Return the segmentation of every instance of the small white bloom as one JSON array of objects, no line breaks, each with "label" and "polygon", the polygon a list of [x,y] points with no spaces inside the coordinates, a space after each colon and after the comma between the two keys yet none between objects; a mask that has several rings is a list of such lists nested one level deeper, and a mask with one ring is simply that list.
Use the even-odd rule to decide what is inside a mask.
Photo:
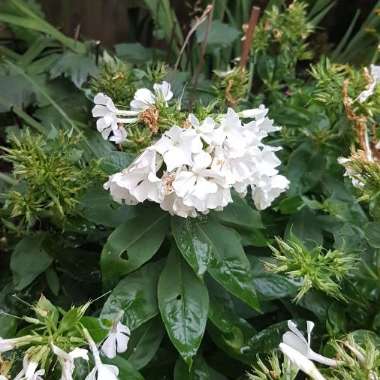
[{"label": "small white bloom", "polygon": [[132,110],[139,112],[141,112],[153,106],[158,102],[167,106],[167,102],[172,99],[173,95],[171,88],[170,83],[164,81],[160,84],[154,84],[153,89],[154,89],[154,93],[148,89],[145,88],[139,89],[136,92],[133,99],[130,104]]},{"label": "small white bloom", "polygon": [[302,333],[294,322],[288,320],[288,326],[290,330],[283,335],[283,343],[297,351],[308,359],[329,366],[336,366],[338,361],[323,356],[313,351],[310,346],[311,342],[311,334],[314,327],[314,323],[310,321],[307,321],[307,341],[304,337]]},{"label": "small white bloom", "polygon": [[2,353],[15,349],[16,345],[14,340],[12,339],[4,339],[0,337],[0,353]]},{"label": "small white bloom", "polygon": [[32,360],[29,360],[26,355],[25,355],[23,359],[23,368],[15,378],[14,380],[44,380],[42,376],[46,373],[44,369],[37,369],[38,367],[38,363]]},{"label": "small white bloom", "polygon": [[[102,93],[99,93],[95,96],[94,101],[95,105],[92,110],[93,117],[98,118],[97,123],[97,130],[101,133],[103,138],[107,139],[111,136],[110,140],[119,143],[124,142],[127,136],[127,132],[121,124],[127,124],[136,122],[138,113],[134,111],[122,110],[117,109],[110,97]],[[127,116],[130,118],[123,118],[119,116]]]},{"label": "small white bloom", "polygon": [[194,129],[201,138],[208,144],[213,144],[218,145],[222,143],[223,139],[222,129],[218,127],[217,123],[210,117],[206,117],[201,123],[193,113],[188,116],[188,120]]},{"label": "small white bloom", "polygon": [[85,334],[94,358],[95,366],[86,377],[85,380],[118,380],[119,368],[113,365],[103,364],[100,358],[100,355],[97,347],[95,343],[87,331],[85,329]]},{"label": "small white bloom", "polygon": [[186,165],[192,165],[192,154],[200,153],[202,149],[203,145],[199,136],[193,129],[183,129],[176,126],[174,126],[162,136],[160,140],[155,143],[152,148],[162,155],[168,171],[170,172],[176,168]]},{"label": "small white bloom", "polygon": [[370,67],[370,73],[372,80],[370,84],[368,85],[367,89],[360,93],[358,97],[355,100],[359,101],[359,103],[363,103],[370,97],[374,94],[376,86],[380,83],[380,66],[372,65]]},{"label": "small white bloom", "polygon": [[88,351],[85,349],[76,348],[68,353],[64,351],[58,347],[52,344],[53,351],[57,356],[61,366],[61,380],[73,380],[73,373],[75,368],[74,359],[81,358],[88,361]]},{"label": "small white bloom", "polygon": [[262,210],[268,208],[275,199],[283,192],[288,188],[289,182],[286,177],[280,175],[276,175],[271,177],[267,176],[261,177],[259,182],[252,188],[252,198],[254,202],[257,209]]},{"label": "small white bloom", "polygon": [[0,380],[8,380],[7,377],[3,376],[5,375],[0,375]]},{"label": "small white bloom", "polygon": [[315,366],[312,361],[300,353],[296,350],[284,343],[281,343],[279,346],[284,355],[287,357],[292,364],[314,380],[325,380],[325,379]]},{"label": "small white bloom", "polygon": [[267,114],[268,113],[268,109],[263,105],[260,105],[259,108],[251,109],[244,110],[239,112],[238,115],[242,118],[249,118],[260,119],[264,118]]},{"label": "small white bloom", "polygon": [[103,343],[101,348],[103,353],[109,358],[113,358],[116,357],[117,353],[122,353],[126,351],[128,347],[128,344],[130,335],[130,331],[128,327],[124,325],[119,321],[113,325],[110,332],[108,336]]}]

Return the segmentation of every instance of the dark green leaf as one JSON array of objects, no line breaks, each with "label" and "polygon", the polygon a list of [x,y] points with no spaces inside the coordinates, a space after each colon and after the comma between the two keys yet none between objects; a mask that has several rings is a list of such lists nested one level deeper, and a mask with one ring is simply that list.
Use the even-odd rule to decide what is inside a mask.
[{"label": "dark green leaf", "polygon": [[23,239],[17,244],[11,257],[10,265],[13,275],[16,290],[22,290],[32,283],[40,274],[44,273],[51,264],[53,260],[46,252],[42,246],[44,235],[37,235],[33,236],[28,236]]},{"label": "dark green leaf", "polygon": [[211,219],[206,222],[200,222],[199,227],[200,233],[199,237],[203,243],[208,245],[214,257],[209,265],[209,272],[213,278],[234,295],[245,302],[253,308],[257,309],[259,306],[258,299],[255,290],[252,285],[252,276],[250,268],[250,264],[246,256],[238,236],[235,231],[222,225]]},{"label": "dark green leaf", "polygon": [[86,328],[96,343],[100,343],[101,342],[105,339],[108,334],[110,329],[112,326],[112,322],[108,322],[109,326],[106,325],[106,322],[101,321],[100,319],[93,317],[85,316],[80,319],[82,325]]},{"label": "dark green leaf", "polygon": [[[228,24],[223,23],[219,20],[214,20],[211,25],[210,32],[209,30],[207,41],[209,45],[219,45],[225,47],[230,45],[238,38],[240,34],[239,30]],[[197,30],[196,34],[197,42],[200,43],[205,39],[207,28],[207,22],[204,22]]]},{"label": "dark green leaf", "polygon": [[162,262],[154,262],[146,265],[134,273],[130,274],[123,279],[119,283],[114,289],[104,305],[101,315],[103,319],[115,320],[119,318],[123,315],[125,323],[132,331],[158,314],[157,299],[157,287],[158,279],[162,266]]},{"label": "dark green leaf", "polygon": [[365,235],[368,242],[373,248],[380,248],[380,223],[376,222],[369,222],[365,227]]},{"label": "dark green leaf", "polygon": [[74,83],[76,87],[81,88],[84,82],[86,82],[89,76],[94,76],[98,73],[98,68],[95,63],[95,59],[85,55],[75,53],[70,51],[65,51],[60,57],[50,71],[51,78],[56,78],[62,75],[70,80]]},{"label": "dark green leaf", "polygon": [[264,227],[262,223],[260,213],[249,206],[245,199],[235,195],[233,198],[234,202],[230,204],[220,212],[215,212],[214,215],[224,224],[228,226],[245,229],[252,231]]},{"label": "dark green leaf", "polygon": [[176,362],[174,370],[174,380],[225,380],[226,378],[207,365],[207,364],[203,358],[199,356],[197,356],[194,361],[191,371],[184,361],[180,357]]},{"label": "dark green leaf", "polygon": [[163,212],[157,207],[141,207],[137,212],[136,216],[118,227],[110,236],[103,249],[101,257],[101,265],[104,283],[109,287],[116,283],[119,278],[135,270],[152,258],[160,247],[166,235],[169,219],[168,214]]},{"label": "dark green leaf", "polygon": [[[134,332],[129,343],[127,354],[128,360],[137,370],[139,370],[144,367],[152,360],[156,353],[159,347],[164,335],[164,331],[162,323],[158,318],[149,321],[145,324],[141,326],[136,330]],[[136,338],[135,335],[139,335]]]},{"label": "dark green leaf", "polygon": [[207,289],[203,283],[199,280],[185,262],[181,258],[180,254],[177,249],[173,249],[169,255],[164,269],[160,277],[158,287],[158,300],[160,312],[168,334],[172,342],[188,365],[191,366],[193,358],[196,354],[202,339],[206,326],[209,301]]},{"label": "dark green leaf", "polygon": [[144,380],[144,378],[133,366],[128,360],[124,358],[119,355],[120,356],[117,356],[113,359],[104,358],[102,359],[105,363],[117,366],[119,370],[119,374],[118,377],[120,380],[124,379],[133,380]]},{"label": "dark green leaf", "polygon": [[194,220],[177,217],[172,217],[172,232],[178,247],[183,256],[199,277],[203,276],[207,269],[208,265],[211,260],[213,252],[209,244],[205,241],[202,233],[201,226],[197,220],[193,221]]}]

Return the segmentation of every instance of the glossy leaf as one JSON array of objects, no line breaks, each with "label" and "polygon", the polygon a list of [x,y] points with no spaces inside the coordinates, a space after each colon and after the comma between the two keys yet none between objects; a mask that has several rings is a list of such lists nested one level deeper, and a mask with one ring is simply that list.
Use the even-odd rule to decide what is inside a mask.
[{"label": "glossy leaf", "polygon": [[213,254],[213,259],[209,266],[209,272],[213,278],[234,295],[245,302],[253,308],[258,309],[259,305],[258,299],[254,288],[252,284],[252,276],[249,262],[244,251],[238,235],[235,231],[222,225],[214,220],[210,219],[205,222],[200,222],[199,227],[201,234],[202,241],[208,245]]},{"label": "glossy leaf", "polygon": [[[129,362],[138,370],[145,367],[154,357],[159,347],[164,336],[164,329],[162,323],[158,317],[149,321],[145,324],[139,327],[139,329],[134,331],[134,332],[129,343],[127,354]],[[138,337],[134,336],[138,333]]]},{"label": "glossy leaf", "polygon": [[119,278],[135,270],[152,258],[160,247],[166,235],[169,220],[168,215],[156,207],[141,207],[138,211],[136,216],[118,227],[110,236],[103,249],[101,257],[101,265],[104,283],[109,287],[116,283]]},{"label": "glossy leaf", "polygon": [[158,314],[157,297],[157,288],[158,278],[162,268],[162,262],[153,262],[144,266],[137,271],[127,276],[115,287],[104,305],[101,315],[103,319],[115,320],[123,316],[125,324],[132,330],[133,330],[151,319]]},{"label": "glossy leaf", "polygon": [[380,223],[376,222],[369,222],[365,227],[365,235],[368,242],[373,248],[380,248]]},{"label": "glossy leaf", "polygon": [[193,358],[196,354],[200,345],[206,326],[209,301],[207,289],[203,283],[197,278],[189,266],[181,258],[180,254],[177,249],[173,249],[169,255],[164,269],[160,277],[158,287],[158,300],[160,312],[166,329],[172,342],[188,365],[191,366]]},{"label": "glossy leaf", "polygon": [[35,235],[33,236],[28,236],[21,240],[16,246],[11,258],[10,266],[12,271],[16,290],[20,290],[24,289],[32,283],[38,276],[46,271],[51,264],[53,260],[45,251],[42,245],[45,235]]},{"label": "glossy leaf", "polygon": [[107,364],[111,364],[117,366],[119,370],[119,374],[118,377],[119,379],[138,380],[144,380],[144,378],[138,370],[126,359],[119,355],[112,359],[104,358],[102,358],[102,361]]},{"label": "glossy leaf", "polygon": [[220,212],[215,212],[214,215],[217,218],[224,224],[232,227],[244,229],[252,231],[259,229],[264,227],[262,223],[261,217],[259,212],[255,210],[249,205],[245,199],[237,195],[233,195],[233,203],[230,204]]},{"label": "glossy leaf", "polygon": [[205,241],[200,223],[196,220],[186,219],[178,217],[172,217],[172,232],[178,247],[183,256],[199,277],[202,277],[206,271],[209,264],[212,258],[213,252],[211,246]]},{"label": "glossy leaf", "polygon": [[184,361],[180,357],[176,362],[174,370],[174,380],[224,380],[227,378],[220,374],[212,368],[208,366],[205,360],[201,357],[197,356],[191,369],[190,370]]}]

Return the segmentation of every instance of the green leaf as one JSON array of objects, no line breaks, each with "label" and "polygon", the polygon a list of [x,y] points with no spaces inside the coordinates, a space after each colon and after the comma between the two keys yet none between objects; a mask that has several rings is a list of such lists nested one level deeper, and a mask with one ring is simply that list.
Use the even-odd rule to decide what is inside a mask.
[{"label": "green leaf", "polygon": [[130,165],[134,158],[134,155],[133,155],[129,153],[116,151],[111,151],[102,159],[101,163],[101,167],[106,173],[110,175],[122,170],[126,168]]},{"label": "green leaf", "polygon": [[119,371],[118,379],[139,380],[144,380],[144,378],[133,366],[128,360],[119,355],[112,359],[104,358],[101,360],[107,364],[109,364],[114,365],[118,367]]},{"label": "green leaf", "polygon": [[199,222],[200,235],[199,236],[203,244],[207,244],[213,255],[208,270],[212,277],[231,293],[248,304],[250,306],[255,309],[259,309],[259,302],[255,290],[252,285],[252,276],[250,268],[250,264],[246,256],[238,235],[235,231],[209,218],[206,222]]},{"label": "green leaf", "polygon": [[121,277],[137,269],[153,257],[160,247],[166,235],[169,219],[168,214],[153,206],[154,207],[142,207],[138,209],[136,216],[118,227],[110,236],[103,249],[101,257],[101,265],[104,283],[109,287],[116,282]]},{"label": "green leaf", "polygon": [[135,330],[129,342],[127,354],[128,360],[137,370],[145,367],[153,358],[158,350],[164,335],[164,330],[160,318],[156,318],[149,321]]},{"label": "green leaf", "polygon": [[256,355],[259,353],[269,353],[278,347],[282,340],[282,335],[288,330],[288,326],[287,321],[283,321],[272,325],[262,330],[251,337],[248,342],[249,352],[252,354]]},{"label": "green leaf", "polygon": [[185,262],[181,258],[177,249],[173,248],[169,255],[164,269],[160,277],[158,287],[158,300],[160,312],[166,329],[171,340],[187,364],[191,367],[192,361],[197,352],[201,342],[206,326],[209,301],[207,289],[203,283],[199,280]]},{"label": "green leaf", "polygon": [[145,47],[139,43],[123,43],[115,45],[116,55],[121,58],[126,60],[128,63],[137,64],[146,63],[150,61],[154,58],[154,49]]},{"label": "green leaf", "polygon": [[46,252],[42,246],[45,236],[41,234],[33,236],[28,236],[21,240],[16,246],[11,257],[10,265],[13,275],[14,282],[16,290],[23,290],[28,286],[40,275],[46,271],[51,264],[53,260]]},{"label": "green leaf", "polygon": [[85,192],[80,201],[80,208],[83,215],[89,221],[99,225],[103,225],[109,227],[116,227],[130,219],[136,215],[135,211],[135,207],[125,205],[121,205],[113,201],[109,193],[101,187],[94,187],[96,186],[90,188]]},{"label": "green leaf", "polygon": [[380,248],[380,223],[376,222],[371,222],[366,225],[364,229],[366,238],[369,244],[370,245],[374,248]]},{"label": "green leaf", "polygon": [[127,276],[115,287],[105,304],[101,313],[101,318],[111,320],[115,320],[119,318],[123,315],[125,323],[132,331],[158,314],[157,299],[157,288],[158,278],[162,268],[162,262],[154,262],[146,265],[135,272]]},{"label": "green leaf", "polygon": [[17,325],[17,321],[15,318],[5,315],[0,315],[0,337],[5,339],[6,338],[14,338],[16,333]]},{"label": "green leaf", "polygon": [[[239,30],[228,24],[223,23],[219,20],[214,20],[211,25],[210,31],[209,31],[207,40],[209,45],[218,45],[226,47],[232,44],[240,35]],[[197,43],[201,43],[205,38],[207,27],[207,22],[203,22],[196,32]]]},{"label": "green leaf", "polygon": [[106,326],[100,319],[93,317],[86,316],[82,317],[80,321],[82,325],[86,328],[96,343],[99,343],[103,341],[109,333],[110,327],[112,327],[111,322],[110,324],[109,322],[110,326]]},{"label": "green leaf", "polygon": [[217,218],[224,224],[228,226],[254,231],[255,229],[264,228],[261,219],[260,213],[249,206],[245,199],[235,195],[233,198],[233,203],[231,203],[225,208],[220,212],[214,212],[213,215]]},{"label": "green leaf", "polygon": [[180,251],[188,263],[199,277],[203,277],[211,260],[213,252],[209,244],[204,241],[200,223],[196,220],[187,219],[173,216],[171,226],[173,235]]},{"label": "green leaf", "polygon": [[95,63],[95,59],[90,57],[86,55],[74,53],[69,51],[65,51],[60,57],[50,70],[50,75],[52,79],[56,78],[62,75],[70,80],[74,83],[76,87],[81,88],[82,86],[87,80],[89,76],[95,76],[98,72],[98,68]]},{"label": "green leaf", "polygon": [[203,358],[199,356],[197,356],[194,361],[191,371],[184,361],[180,357],[176,362],[174,370],[174,380],[225,380],[226,378],[213,369],[214,368],[209,367]]},{"label": "green leaf", "polygon": [[252,266],[253,276],[253,283],[255,288],[260,296],[265,300],[271,300],[294,296],[297,294],[298,288],[297,284],[286,277],[281,275],[269,272],[265,270],[264,263],[267,258],[263,257],[256,257],[250,256],[249,259]]}]

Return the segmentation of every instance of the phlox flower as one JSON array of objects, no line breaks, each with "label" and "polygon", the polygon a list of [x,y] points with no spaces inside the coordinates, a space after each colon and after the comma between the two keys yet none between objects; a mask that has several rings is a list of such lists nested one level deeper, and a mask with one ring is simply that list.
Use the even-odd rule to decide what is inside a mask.
[{"label": "phlox flower", "polygon": [[73,375],[75,367],[75,363],[74,362],[76,358],[81,358],[87,361],[88,359],[88,352],[86,349],[76,348],[70,352],[66,352],[58,347],[54,345],[52,345],[53,352],[55,353],[61,366],[61,380],[73,380]]},{"label": "phlox flower", "polygon": [[110,332],[107,337],[104,341],[101,347],[103,354],[112,359],[112,358],[116,357],[117,353],[122,353],[126,351],[128,347],[128,344],[130,335],[130,331],[128,327],[124,325],[119,321],[118,321],[113,324]]}]

